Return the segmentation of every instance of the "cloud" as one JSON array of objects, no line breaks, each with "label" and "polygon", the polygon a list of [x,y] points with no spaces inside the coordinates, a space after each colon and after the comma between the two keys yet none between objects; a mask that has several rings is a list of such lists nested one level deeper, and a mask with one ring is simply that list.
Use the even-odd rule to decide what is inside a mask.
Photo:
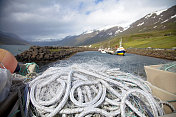
[{"label": "cloud", "polygon": [[176,4],[175,0],[133,0],[134,1],[128,0],[0,0],[0,30],[2,31],[14,33],[18,35],[27,40],[48,39],[53,38],[60,39],[66,36],[71,35],[79,34],[87,30],[95,29],[106,26],[110,25],[127,26],[142,17],[151,12],[167,8]]}]

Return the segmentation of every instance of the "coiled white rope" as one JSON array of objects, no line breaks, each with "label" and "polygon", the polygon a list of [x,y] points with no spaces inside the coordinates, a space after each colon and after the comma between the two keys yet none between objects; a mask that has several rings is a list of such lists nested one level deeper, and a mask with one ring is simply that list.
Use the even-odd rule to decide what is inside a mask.
[{"label": "coiled white rope", "polygon": [[[105,94],[106,90],[106,89],[101,86],[103,85],[99,84],[97,83],[99,82],[94,82],[89,81],[85,82],[80,82],[74,85],[71,90],[70,94],[70,98],[72,102],[76,105],[80,107],[93,106],[94,108],[94,105],[97,101],[98,103],[98,101],[102,95],[103,91]],[[90,101],[89,102],[85,102],[85,103],[77,101],[74,97],[74,92],[77,87],[84,85],[93,85],[94,84],[98,84],[99,90],[96,96],[92,99],[89,98]],[[89,88],[88,90],[88,86],[86,86],[87,88],[86,89],[88,97],[91,97],[91,93]]]},{"label": "coiled white rope", "polygon": [[[120,115],[124,117],[130,112],[134,115],[143,116],[148,116],[144,107],[139,103],[134,101],[139,100],[143,101],[145,106],[150,112],[154,116],[159,116],[164,114],[163,110],[161,106],[151,95],[151,91],[144,81],[138,80],[133,76],[120,71],[118,69],[108,70],[107,73],[99,72],[83,68],[80,66],[74,66],[66,67],[51,68],[43,74],[30,82],[29,87],[30,91],[28,93],[28,99],[26,104],[26,108],[29,112],[26,114],[30,115],[30,108],[34,107],[33,108],[32,112],[41,116],[47,116],[52,117],[58,114],[64,116],[71,115],[81,117],[88,115],[95,114],[99,114],[105,116],[116,116]],[[136,99],[135,97],[136,96],[140,99]],[[132,96],[134,99],[129,99]]]},{"label": "coiled white rope", "polygon": [[[121,116],[124,117],[125,117],[125,102],[128,96],[133,93],[136,92],[141,94],[145,96],[152,109],[154,116],[157,117],[158,116],[157,111],[157,110],[154,104],[151,96],[145,92],[139,89],[130,89],[130,90],[126,92],[126,93],[123,97],[121,103],[120,110],[121,108]],[[140,113],[136,113],[140,116],[144,116],[144,115]]]}]

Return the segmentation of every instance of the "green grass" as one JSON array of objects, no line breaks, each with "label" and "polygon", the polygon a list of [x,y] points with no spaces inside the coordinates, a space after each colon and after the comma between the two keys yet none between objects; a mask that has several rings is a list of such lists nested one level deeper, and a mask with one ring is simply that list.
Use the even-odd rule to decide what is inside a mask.
[{"label": "green grass", "polygon": [[57,52],[62,50],[64,49],[49,49],[50,52]]},{"label": "green grass", "polygon": [[[113,48],[117,45],[119,46],[119,42],[122,37],[123,39],[123,47],[126,48],[132,47],[133,48],[145,48],[149,47],[156,48],[169,48],[176,47],[176,30],[165,30],[161,31],[155,31],[143,33],[138,33],[126,35],[121,36],[117,36],[113,38],[100,43],[93,44],[93,47],[97,47],[98,48],[102,46],[103,46],[103,48],[109,47],[109,46]],[[168,34],[168,36],[164,36],[167,34]],[[169,35],[170,34],[172,35]]]},{"label": "green grass", "polygon": [[138,48],[145,48],[149,47],[156,48],[169,48],[176,47],[176,36],[167,36],[163,37],[153,37],[146,39],[137,39],[133,41],[127,42],[123,44],[125,48],[133,47]]}]

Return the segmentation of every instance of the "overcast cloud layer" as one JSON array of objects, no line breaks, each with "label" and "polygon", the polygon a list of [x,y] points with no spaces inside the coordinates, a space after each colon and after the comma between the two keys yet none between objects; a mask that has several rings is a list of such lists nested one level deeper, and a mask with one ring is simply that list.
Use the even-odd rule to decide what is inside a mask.
[{"label": "overcast cloud layer", "polygon": [[168,8],[176,4],[176,0],[0,0],[0,31],[14,33],[27,40],[36,40],[40,39],[45,40],[53,38],[54,39],[60,39],[66,36],[71,35],[79,34],[85,31],[111,25],[123,26],[124,27],[129,25],[140,18],[151,12]]}]

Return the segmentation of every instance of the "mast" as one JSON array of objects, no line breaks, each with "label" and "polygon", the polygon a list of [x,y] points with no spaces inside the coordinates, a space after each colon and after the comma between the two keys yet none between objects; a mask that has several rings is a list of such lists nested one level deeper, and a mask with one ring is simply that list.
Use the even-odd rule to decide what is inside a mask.
[{"label": "mast", "polygon": [[121,37],[120,46],[121,48],[122,46],[122,39]]}]

